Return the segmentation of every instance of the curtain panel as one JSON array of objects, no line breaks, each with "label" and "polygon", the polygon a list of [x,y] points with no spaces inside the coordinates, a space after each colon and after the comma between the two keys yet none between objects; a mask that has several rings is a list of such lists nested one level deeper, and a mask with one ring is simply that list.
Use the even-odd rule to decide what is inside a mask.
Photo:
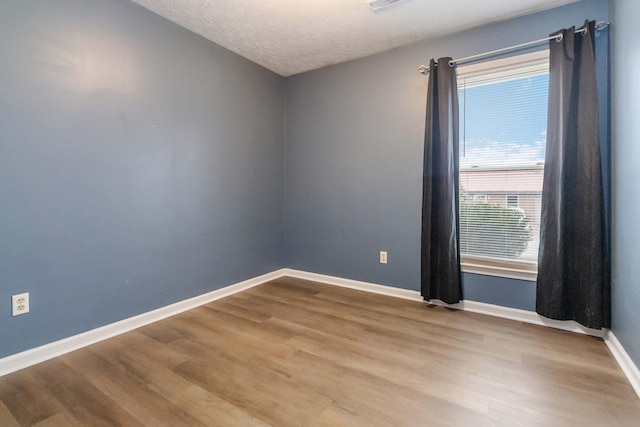
[{"label": "curtain panel", "polygon": [[586,22],[582,32],[572,28],[560,31],[552,35],[562,34],[562,41],[550,40],[549,100],[546,157],[543,183],[536,311],[543,316],[559,320],[574,320],[590,328],[610,327],[611,309],[608,253],[606,247],[605,206],[601,157],[597,81],[596,76],[594,40],[595,22]]},{"label": "curtain panel", "polygon": [[433,59],[430,61],[424,148],[422,222],[421,247],[421,294],[425,300],[438,299],[450,304],[460,302],[462,295],[458,225],[459,175],[459,119],[456,68],[450,65],[451,58],[440,58],[437,62]]}]

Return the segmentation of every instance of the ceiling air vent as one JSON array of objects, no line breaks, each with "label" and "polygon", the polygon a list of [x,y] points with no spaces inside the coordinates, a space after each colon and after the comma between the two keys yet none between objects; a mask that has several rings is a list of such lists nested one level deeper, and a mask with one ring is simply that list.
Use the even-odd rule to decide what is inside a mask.
[{"label": "ceiling air vent", "polygon": [[375,0],[368,3],[372,11],[377,11],[381,9],[385,8],[401,1],[402,0]]}]

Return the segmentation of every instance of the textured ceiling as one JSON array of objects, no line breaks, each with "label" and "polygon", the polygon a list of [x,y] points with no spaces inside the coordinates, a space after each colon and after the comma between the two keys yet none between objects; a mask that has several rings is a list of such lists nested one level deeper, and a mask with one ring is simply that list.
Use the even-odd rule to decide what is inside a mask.
[{"label": "textured ceiling", "polygon": [[373,13],[365,0],[131,0],[146,8],[202,36],[283,76],[288,76],[384,51],[420,40],[438,37],[450,33],[573,2],[578,0],[403,0],[387,8]]}]

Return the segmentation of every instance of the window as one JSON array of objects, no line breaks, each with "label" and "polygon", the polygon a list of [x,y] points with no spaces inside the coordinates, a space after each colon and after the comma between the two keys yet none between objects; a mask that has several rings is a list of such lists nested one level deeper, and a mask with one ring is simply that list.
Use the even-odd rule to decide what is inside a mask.
[{"label": "window", "polygon": [[529,279],[536,278],[539,240],[540,207],[546,138],[548,83],[548,50],[525,55],[458,68],[460,115],[460,240],[463,271]]},{"label": "window", "polygon": [[506,203],[507,207],[516,208],[520,207],[519,206],[519,195],[507,195],[506,198]]}]

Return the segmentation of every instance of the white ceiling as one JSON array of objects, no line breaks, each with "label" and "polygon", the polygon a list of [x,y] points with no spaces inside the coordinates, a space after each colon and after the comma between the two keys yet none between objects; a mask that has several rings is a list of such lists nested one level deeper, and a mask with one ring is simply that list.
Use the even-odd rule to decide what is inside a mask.
[{"label": "white ceiling", "polygon": [[366,0],[131,0],[146,8],[218,44],[283,76],[287,76],[370,55],[415,42],[514,17],[570,3],[578,0],[402,0],[394,5],[374,13]]}]

